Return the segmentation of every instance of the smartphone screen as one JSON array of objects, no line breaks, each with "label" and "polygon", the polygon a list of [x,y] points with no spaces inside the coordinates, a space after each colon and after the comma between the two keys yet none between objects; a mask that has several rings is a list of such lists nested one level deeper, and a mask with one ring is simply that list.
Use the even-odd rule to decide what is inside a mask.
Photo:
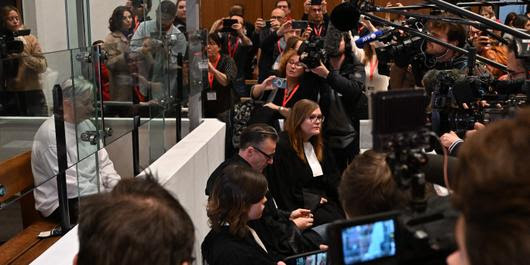
[{"label": "smartphone screen", "polygon": [[367,262],[386,257],[392,257],[396,255],[395,224],[392,219],[373,222],[373,223],[365,224],[344,228],[341,234],[342,242],[343,264],[349,265]]},{"label": "smartphone screen", "polygon": [[325,251],[314,251],[295,256],[289,257],[285,260],[286,265],[327,265],[327,252]]},{"label": "smartphone screen", "polygon": [[283,89],[287,88],[287,80],[284,78],[278,78],[278,77],[273,79],[272,84],[275,88]]},{"label": "smartphone screen", "polygon": [[301,29],[305,30],[307,28],[308,24],[309,23],[305,20],[296,20],[292,21],[292,28],[295,29]]},{"label": "smartphone screen", "polygon": [[221,32],[229,32],[233,31],[232,26],[239,22],[235,19],[223,19],[223,26],[221,30]]}]

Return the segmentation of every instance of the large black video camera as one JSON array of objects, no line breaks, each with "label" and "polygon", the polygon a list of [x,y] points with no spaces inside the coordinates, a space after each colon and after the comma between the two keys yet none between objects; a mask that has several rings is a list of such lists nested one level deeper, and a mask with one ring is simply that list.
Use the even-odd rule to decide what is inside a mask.
[{"label": "large black video camera", "polygon": [[320,66],[321,62],[325,64],[327,57],[326,51],[324,47],[324,40],[319,37],[312,37],[311,39],[304,41],[301,45],[298,50],[298,55],[300,55],[300,62],[304,64],[308,69],[312,69]]},{"label": "large black video camera", "polygon": [[16,39],[16,37],[21,36],[27,35],[31,34],[29,29],[26,30],[22,30],[13,32],[9,31],[5,31],[1,33],[0,34],[0,58],[5,58],[10,54],[16,53],[20,53],[22,52],[24,47],[24,43],[21,41]]},{"label": "large black video camera", "polygon": [[373,145],[375,150],[387,153],[387,161],[396,182],[400,188],[410,191],[412,200],[408,208],[402,209],[398,219],[401,229],[397,240],[401,242],[398,258],[398,264],[444,264],[445,257],[454,250],[456,246],[453,233],[454,224],[458,215],[456,211],[452,208],[448,197],[426,197],[425,174],[422,167],[429,162],[424,150],[430,148],[430,138],[435,135],[428,130],[425,110],[427,101],[425,92],[420,90],[412,90],[410,91],[396,91],[380,92],[372,95],[373,117]]},{"label": "large black video camera", "polygon": [[[391,63],[394,63],[398,66],[403,68],[410,64],[415,66],[415,71],[424,72],[434,65],[434,59],[430,57],[423,52],[425,43],[424,38],[417,36],[411,36],[399,30],[394,30],[389,34],[385,35],[385,38],[379,40],[387,45],[376,48],[376,54],[379,62],[378,65],[378,70],[380,74],[389,76],[390,72],[390,67]],[[423,31],[425,21],[417,19],[408,19],[406,23],[408,27],[413,28],[419,31]]]},{"label": "large black video camera", "polygon": [[[465,131],[473,129],[476,121],[485,124],[493,121],[512,117],[519,108],[527,103],[527,96],[517,94],[524,91],[525,80],[517,81],[500,82],[492,79],[489,75],[479,76],[469,76],[459,70],[430,70],[424,77],[423,81],[428,94],[432,94],[431,99],[431,108],[433,112],[431,121],[433,130],[439,135],[450,131],[454,131],[461,136]],[[514,93],[506,94],[492,93],[490,87],[500,87],[506,85],[512,87],[504,91]],[[484,105],[480,100],[486,100],[489,106]]]},{"label": "large black video camera", "polygon": [[30,29],[26,30],[22,30],[13,32],[7,30],[0,33],[0,60],[3,60],[0,64],[0,87],[3,87],[5,85],[5,81],[16,76],[18,72],[19,66],[19,58],[15,57],[10,58],[9,55],[21,53],[24,48],[24,43],[21,41],[16,39],[16,37],[30,34]]}]

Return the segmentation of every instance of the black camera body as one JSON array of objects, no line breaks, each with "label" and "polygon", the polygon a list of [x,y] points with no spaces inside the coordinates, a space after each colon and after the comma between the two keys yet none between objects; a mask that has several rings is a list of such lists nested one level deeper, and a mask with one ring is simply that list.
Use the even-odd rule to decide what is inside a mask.
[{"label": "black camera body", "polygon": [[394,63],[398,66],[403,68],[412,63],[416,66],[424,68],[425,62],[430,59],[426,55],[421,52],[424,41],[421,37],[416,36],[414,37],[408,38],[401,40],[397,43],[393,43],[382,46],[376,48],[376,54],[379,62],[378,66],[378,70],[380,74],[389,76],[390,72],[390,64]]},{"label": "black camera body", "polygon": [[23,52],[24,48],[24,43],[21,41],[16,39],[16,37],[30,34],[30,29],[12,32],[7,30],[0,33],[0,58],[2,61],[0,64],[0,89],[5,85],[5,81],[9,79],[17,76],[19,67],[19,58],[16,57],[8,59],[8,56],[12,54],[17,54]]},{"label": "black camera body", "polygon": [[22,30],[14,32],[6,31],[0,33],[0,58],[6,58],[8,54],[19,53],[23,52],[24,44],[21,40],[14,39],[19,36],[29,35],[31,30],[27,29],[26,30]]},{"label": "black camera body", "polygon": [[[516,111],[522,106],[527,104],[527,96],[515,94],[493,94],[489,92],[491,85],[498,83],[496,80],[492,80],[489,76],[469,76],[458,70],[432,70],[425,75],[424,81],[425,87],[428,93],[432,93],[431,100],[431,106],[433,113],[431,121],[433,130],[439,135],[451,131],[455,131],[458,135],[463,135],[465,131],[473,129],[475,122],[478,122],[486,124],[493,121],[513,117]],[[480,106],[479,100],[487,100],[489,107]],[[522,89],[514,91],[522,92]],[[521,86],[525,83],[521,81]],[[466,109],[462,106],[466,104]]]},{"label": "black camera body", "polygon": [[321,65],[321,62],[325,63],[327,58],[327,54],[324,45],[324,40],[318,37],[314,37],[309,40],[304,41],[298,50],[298,55],[300,55],[300,62],[307,66],[308,69],[312,69],[317,67]]},{"label": "black camera body", "polygon": [[409,91],[397,91],[379,92],[372,95],[373,116],[372,127],[374,150],[387,153],[387,162],[399,188],[410,191],[411,195],[411,201],[409,207],[402,209],[399,217],[401,230],[398,240],[401,244],[398,264],[440,264],[456,247],[453,229],[458,213],[452,208],[448,197],[438,197],[426,198],[424,165],[429,161],[424,151],[430,148],[430,138],[433,134],[427,128],[426,112],[427,98],[425,92],[420,90],[411,90]]}]

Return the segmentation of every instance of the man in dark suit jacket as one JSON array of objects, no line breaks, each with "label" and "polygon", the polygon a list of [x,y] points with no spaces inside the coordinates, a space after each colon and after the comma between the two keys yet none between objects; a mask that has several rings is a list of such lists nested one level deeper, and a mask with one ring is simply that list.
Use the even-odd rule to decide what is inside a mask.
[{"label": "man in dark suit jacket", "polygon": [[[319,245],[323,242],[319,235],[311,229],[305,229],[312,226],[313,222],[313,217],[310,211],[306,209],[299,209],[289,212],[278,209],[270,192],[266,192],[267,202],[261,219],[249,221],[249,225],[256,231],[268,250],[270,255],[279,260],[294,254],[318,249]],[[261,172],[269,165],[273,163],[273,159],[278,139],[278,135],[275,129],[265,124],[254,124],[244,129],[240,137],[240,148],[238,154],[219,165],[213,173],[209,177],[205,191],[206,195],[210,195],[217,180],[223,177],[224,169],[231,165],[236,165],[251,168],[256,171]]]}]

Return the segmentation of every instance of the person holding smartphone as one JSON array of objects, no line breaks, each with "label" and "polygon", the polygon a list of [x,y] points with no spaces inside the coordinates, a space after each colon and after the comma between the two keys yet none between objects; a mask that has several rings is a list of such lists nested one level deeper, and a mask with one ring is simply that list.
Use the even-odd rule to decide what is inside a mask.
[{"label": "person holding smartphone", "polygon": [[215,33],[219,35],[221,42],[221,49],[223,53],[228,55],[235,61],[237,68],[237,74],[233,84],[234,93],[237,98],[242,97],[249,97],[249,91],[245,84],[245,79],[252,79],[250,75],[249,64],[251,62],[248,57],[252,56],[253,44],[251,40],[247,35],[243,17],[239,15],[233,15],[228,18],[217,20],[212,26],[210,33]]},{"label": "person holding smartphone", "polygon": [[[263,122],[273,126],[276,125],[276,120],[288,117],[291,109],[295,103],[302,99],[309,99],[315,101],[317,100],[319,88],[322,83],[319,77],[311,73],[306,73],[306,67],[300,61],[300,57],[295,50],[290,50],[285,53],[280,60],[279,72],[279,76],[270,76],[261,83],[254,86],[251,91],[253,99],[263,99],[267,102],[263,111],[256,114],[262,116],[253,118],[258,122]],[[280,88],[273,86],[273,81],[280,77],[285,77],[285,88]]]},{"label": "person holding smartphone", "polygon": [[235,103],[235,97],[233,89],[233,81],[235,80],[237,73],[237,67],[233,59],[227,55],[221,52],[222,43],[220,37],[215,33],[208,34],[208,44],[206,48],[208,56],[208,85],[202,94],[202,98],[204,106],[204,117],[210,118],[214,118],[221,113],[229,109]]}]

